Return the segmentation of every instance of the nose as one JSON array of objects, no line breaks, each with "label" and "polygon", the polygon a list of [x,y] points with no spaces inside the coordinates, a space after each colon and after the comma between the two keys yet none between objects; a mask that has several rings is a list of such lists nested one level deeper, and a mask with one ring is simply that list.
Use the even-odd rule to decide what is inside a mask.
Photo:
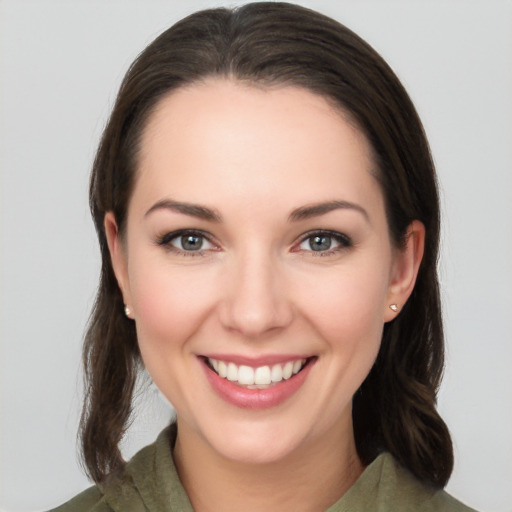
[{"label": "nose", "polygon": [[226,329],[236,332],[248,338],[258,338],[285,328],[290,324],[293,318],[293,306],[288,297],[286,280],[278,262],[274,261],[271,256],[263,254],[258,255],[255,250],[253,254],[242,254],[229,270],[223,294],[223,300],[220,306],[220,316],[221,322]]}]

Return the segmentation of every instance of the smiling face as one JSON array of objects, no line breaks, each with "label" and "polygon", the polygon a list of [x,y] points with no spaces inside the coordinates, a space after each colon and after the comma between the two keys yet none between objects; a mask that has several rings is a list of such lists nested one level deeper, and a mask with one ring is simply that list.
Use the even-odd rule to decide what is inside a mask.
[{"label": "smiling face", "polygon": [[105,225],[114,267],[126,303],[130,306],[144,363],[153,380],[177,410],[179,435],[225,458],[244,462],[273,462],[306,450],[332,450],[334,442],[353,447],[351,399],[369,372],[379,350],[383,324],[397,316],[389,307],[391,303],[403,304],[411,291],[422,251],[422,227],[414,223],[406,249],[398,252],[390,241],[382,192],[375,177],[369,147],[363,135],[319,96],[293,86],[267,90],[219,79],[176,90],[160,102],[144,133],[135,188],[128,209],[126,233],[120,238],[112,213],[106,214]]}]

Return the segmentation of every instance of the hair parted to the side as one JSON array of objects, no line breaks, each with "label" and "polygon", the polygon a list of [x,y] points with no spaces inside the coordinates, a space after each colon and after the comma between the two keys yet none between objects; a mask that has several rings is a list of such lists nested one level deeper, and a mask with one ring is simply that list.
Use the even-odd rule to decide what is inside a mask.
[{"label": "hair parted to the side", "polygon": [[445,485],[452,471],[453,459],[451,439],[445,424],[436,411],[436,396],[442,373],[444,346],[437,273],[439,234],[439,206],[435,172],[428,145],[421,123],[410,99],[392,70],[368,44],[341,24],[312,10],[286,3],[262,2],[231,9],[215,9],[198,12],[182,20],[164,32],[139,55],[126,74],[95,158],[90,185],[90,205],[100,243],[102,266],[98,295],[85,338],[84,357],[86,392],[81,427],[83,461],[90,476],[97,482],[124,465],[118,446],[129,422],[134,385],[141,364],[134,323],[124,316],[122,297],[112,268],[103,225],[105,213],[113,210],[121,234],[125,228],[127,209],[137,170],[137,155],[142,132],[159,99],[176,88],[215,76],[267,87],[287,85],[302,87],[322,96],[348,114],[366,136],[372,147],[376,176],[382,186],[391,238],[398,248],[403,244],[409,224],[417,218],[426,228],[425,252],[414,291],[396,319],[385,325],[380,352],[372,370],[354,397],[353,418],[358,453],[364,463],[370,463],[381,451],[388,451],[418,478],[437,487]]}]

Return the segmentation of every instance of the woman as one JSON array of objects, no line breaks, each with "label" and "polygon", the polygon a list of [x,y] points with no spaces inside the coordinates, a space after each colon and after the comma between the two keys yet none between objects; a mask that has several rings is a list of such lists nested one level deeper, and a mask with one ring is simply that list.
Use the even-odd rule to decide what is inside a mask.
[{"label": "woman", "polygon": [[[291,4],[255,3],[233,10],[218,9],[196,13],[167,30],[138,57],[125,78],[95,159],[89,197],[103,256],[101,282],[84,349],[88,390],[82,421],[82,446],[85,465],[96,485],[58,510],[447,510],[470,510],[442,491],[453,466],[451,439],[434,405],[443,365],[443,337],[436,269],[439,232],[439,209],[435,175],[427,141],[412,103],[390,68],[365,42],[340,24],[315,12]],[[125,465],[118,448],[129,419],[134,385],[141,364],[177,411],[176,423]]]}]

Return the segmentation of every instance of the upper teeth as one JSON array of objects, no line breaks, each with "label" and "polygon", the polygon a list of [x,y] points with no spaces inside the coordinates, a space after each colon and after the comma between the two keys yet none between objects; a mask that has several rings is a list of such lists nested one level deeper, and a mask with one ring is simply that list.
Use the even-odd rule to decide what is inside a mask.
[{"label": "upper teeth", "polygon": [[232,362],[227,362],[211,358],[207,358],[210,364],[219,376],[233,382],[243,385],[250,386],[254,385],[259,386],[265,386],[285,380],[298,373],[306,362],[306,359],[290,361],[280,364],[276,364],[271,366],[267,365],[254,368],[246,365],[237,365]]}]

